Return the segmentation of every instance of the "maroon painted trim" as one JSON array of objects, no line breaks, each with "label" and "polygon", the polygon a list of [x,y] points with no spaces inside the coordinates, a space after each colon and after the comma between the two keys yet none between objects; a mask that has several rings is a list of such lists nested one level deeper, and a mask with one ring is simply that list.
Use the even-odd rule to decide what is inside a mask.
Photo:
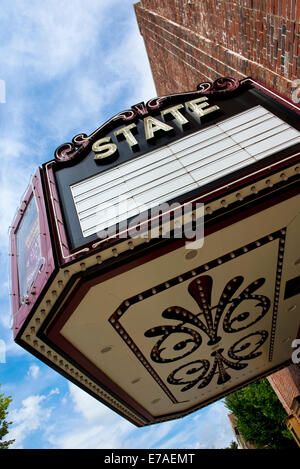
[{"label": "maroon painted trim", "polygon": [[72,255],[72,254],[69,248],[66,232],[64,227],[64,223],[62,213],[59,202],[59,197],[56,189],[56,185],[54,175],[52,164],[47,164],[45,168],[45,173],[46,179],[45,184],[47,197],[50,202],[50,216],[53,228],[55,243],[57,247],[57,253],[59,260],[59,264],[63,265],[66,263],[76,259],[76,255]]},{"label": "maroon painted trim", "polygon": [[250,77],[240,80],[241,85],[242,84],[250,81],[253,85],[255,87],[259,89],[263,89],[263,92],[277,101],[284,105],[298,114],[300,114],[300,106],[299,106],[291,100],[283,95],[272,89],[266,86],[265,84]]},{"label": "maroon painted trim", "polygon": [[[103,274],[86,280],[82,278],[76,288],[76,291],[68,305],[67,309],[58,313],[45,333],[48,338],[67,356],[70,357],[84,369],[101,384],[102,383],[116,395],[138,413],[148,420],[153,423],[163,417],[155,418],[132,399],[105,375],[94,365],[77,349],[67,340],[64,338],[60,332],[64,325],[70,317],[90,288],[98,284],[130,270],[178,248],[185,243],[185,239],[179,239],[161,248],[161,247],[143,256]],[[266,209],[271,206],[282,201],[290,198],[299,193],[299,189],[295,188],[291,190],[276,196],[271,200],[265,201],[255,206],[242,211],[221,222],[218,222],[205,230],[205,236]],[[206,405],[210,402],[214,402],[217,398],[214,398],[192,409],[196,410]],[[186,414],[182,413],[172,414],[172,419]],[[220,398],[228,393],[220,395]],[[190,409],[187,413],[194,411]]]},{"label": "maroon painted trim", "polygon": [[[12,293],[13,333],[15,338],[18,333],[22,325],[31,311],[38,298],[51,275],[54,270],[55,266],[47,217],[45,202],[39,168],[33,177],[30,185],[26,192],[25,196],[13,222],[10,232],[11,260]],[[34,281],[30,292],[27,297],[27,303],[19,304],[19,289],[16,240],[17,232],[27,207],[33,196],[35,196],[37,208],[42,256],[45,260],[42,270],[38,273]]]}]

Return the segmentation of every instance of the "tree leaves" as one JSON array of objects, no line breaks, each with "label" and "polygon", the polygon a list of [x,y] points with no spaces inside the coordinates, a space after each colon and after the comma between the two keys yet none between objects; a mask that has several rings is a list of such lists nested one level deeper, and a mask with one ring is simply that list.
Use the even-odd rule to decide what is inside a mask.
[{"label": "tree leaves", "polygon": [[285,411],[272,388],[266,378],[248,386],[226,397],[225,402],[226,407],[235,415],[236,419],[237,427],[244,440],[252,444],[257,448],[268,448],[277,449],[298,448],[284,422],[287,415]]},{"label": "tree leaves", "polygon": [[11,396],[5,397],[4,394],[0,394],[0,449],[8,449],[11,444],[14,443],[15,440],[2,441],[4,437],[8,434],[8,428],[11,423],[6,420],[8,413],[7,409],[12,400]]}]

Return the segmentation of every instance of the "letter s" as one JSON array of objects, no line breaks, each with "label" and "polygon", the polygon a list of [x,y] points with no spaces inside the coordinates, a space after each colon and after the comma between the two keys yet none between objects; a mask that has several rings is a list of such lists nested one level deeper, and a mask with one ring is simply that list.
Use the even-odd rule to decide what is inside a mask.
[{"label": "letter s", "polygon": [[95,155],[94,159],[97,160],[102,160],[107,158],[111,156],[117,152],[117,146],[113,143],[111,143],[111,139],[110,137],[107,137],[100,139],[95,142],[92,147],[92,149],[95,153]]}]

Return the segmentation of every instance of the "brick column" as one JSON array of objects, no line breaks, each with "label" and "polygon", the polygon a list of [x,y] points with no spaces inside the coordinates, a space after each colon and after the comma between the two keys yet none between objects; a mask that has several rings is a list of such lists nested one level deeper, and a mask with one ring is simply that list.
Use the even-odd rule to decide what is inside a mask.
[{"label": "brick column", "polygon": [[135,5],[136,16],[146,47],[158,95],[195,89],[195,85],[202,81],[213,80],[221,76],[232,76],[240,79],[246,76],[250,76],[291,99],[293,81],[300,77],[299,68],[299,32],[300,1],[294,0],[200,0],[143,0]]}]

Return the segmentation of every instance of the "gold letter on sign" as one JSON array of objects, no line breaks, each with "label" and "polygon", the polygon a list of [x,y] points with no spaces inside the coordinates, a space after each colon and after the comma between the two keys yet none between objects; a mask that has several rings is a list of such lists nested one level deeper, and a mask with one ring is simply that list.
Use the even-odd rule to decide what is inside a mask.
[{"label": "gold letter on sign", "polygon": [[173,127],[170,126],[158,120],[153,117],[149,116],[144,119],[144,124],[146,141],[154,137],[154,133],[158,131],[163,131],[167,132],[173,130]]},{"label": "gold letter on sign", "polygon": [[218,105],[211,106],[210,107],[208,102],[205,102],[209,99],[206,97],[201,97],[194,100],[185,103],[188,108],[200,118],[206,115],[219,109]]},{"label": "gold letter on sign", "polygon": [[108,157],[112,155],[116,152],[117,148],[117,146],[113,143],[108,143],[112,141],[111,140],[109,136],[104,138],[100,139],[95,142],[92,147],[92,149],[95,153],[95,155],[94,159],[97,160],[103,159]]},{"label": "gold letter on sign", "polygon": [[130,147],[131,148],[137,145],[138,145],[138,143],[131,131],[132,129],[136,128],[136,124],[133,123],[116,131],[114,133],[116,137],[121,136],[119,137],[123,136],[126,140],[128,144]]},{"label": "gold letter on sign", "polygon": [[182,114],[179,110],[180,109],[185,107],[181,104],[174,106],[164,110],[161,113],[162,116],[166,116],[167,114],[171,114],[176,121],[182,126],[183,126],[189,122]]}]

